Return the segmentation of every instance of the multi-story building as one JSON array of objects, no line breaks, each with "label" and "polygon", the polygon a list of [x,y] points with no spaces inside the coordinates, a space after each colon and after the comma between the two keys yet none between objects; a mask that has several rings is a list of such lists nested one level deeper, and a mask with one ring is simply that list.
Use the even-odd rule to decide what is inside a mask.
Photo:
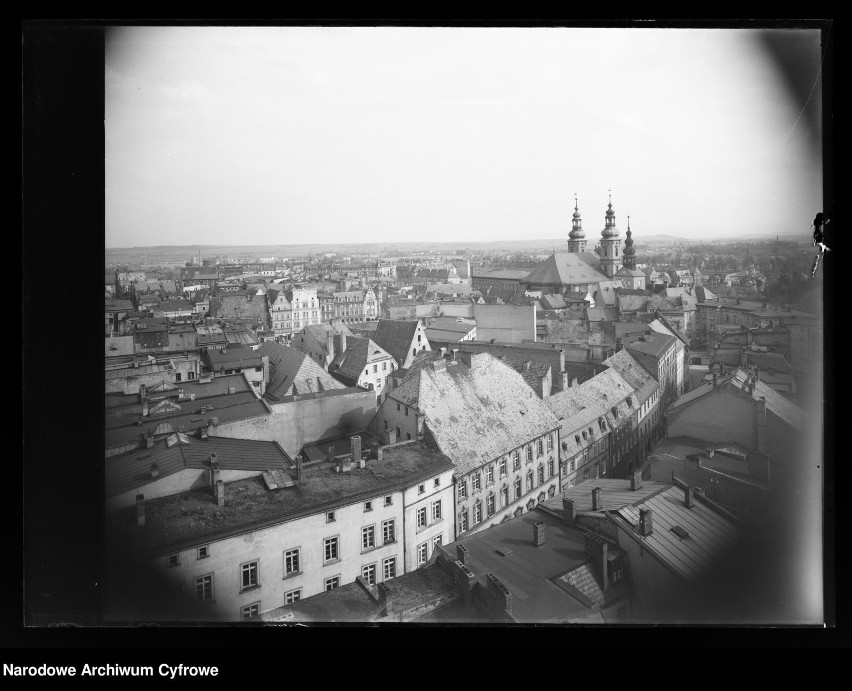
[{"label": "multi-story building", "polygon": [[391,378],[396,365],[392,356],[370,339],[353,336],[339,335],[336,342],[337,348],[341,350],[329,367],[329,372],[340,381],[348,386],[358,386],[375,390],[377,402],[383,401],[391,387]]},{"label": "multi-story building", "polygon": [[471,355],[449,360],[436,353],[420,357],[400,383],[385,399],[369,426],[371,432],[384,440],[431,438],[456,465],[454,476],[457,537],[463,533],[480,531],[514,515],[520,515],[559,490],[558,462],[559,422],[550,410],[535,394],[519,374],[488,354]]},{"label": "multi-story building", "polygon": [[136,505],[109,513],[107,519],[109,537],[117,547],[111,554],[145,555],[139,566],[151,565],[166,616],[185,616],[198,621],[238,621],[354,581],[359,577],[372,586],[422,566],[423,543],[427,554],[438,545],[450,543],[454,536],[452,505],[452,464],[446,456],[423,442],[402,443],[364,453],[358,436],[352,438],[351,453],[328,462],[303,463],[300,455],[290,470],[265,472],[261,475],[224,483],[217,463],[211,463],[202,485],[193,492],[150,499],[138,494]]},{"label": "multi-story building", "polygon": [[422,323],[419,319],[409,320],[402,320],[380,319],[372,340],[393,356],[398,369],[407,369],[419,352],[432,351]]},{"label": "multi-story building", "polygon": [[661,404],[663,411],[678,397],[678,379],[677,340],[674,336],[655,332],[648,335],[630,336],[624,347],[645,370],[654,377],[659,384],[661,392]]},{"label": "multi-story building", "polygon": [[280,341],[290,341],[294,334],[311,325],[319,324],[321,320],[320,308],[316,290],[298,287],[285,292],[274,293],[270,307],[272,319],[272,329],[276,335],[276,339]]},{"label": "multi-story building", "polygon": [[372,288],[368,288],[364,294],[363,311],[364,321],[375,321],[380,317],[379,302],[376,293]]},{"label": "multi-story building", "polygon": [[364,297],[364,293],[360,290],[348,290],[350,291],[333,292],[333,317],[341,320],[345,323],[355,323],[364,321],[365,316]]}]

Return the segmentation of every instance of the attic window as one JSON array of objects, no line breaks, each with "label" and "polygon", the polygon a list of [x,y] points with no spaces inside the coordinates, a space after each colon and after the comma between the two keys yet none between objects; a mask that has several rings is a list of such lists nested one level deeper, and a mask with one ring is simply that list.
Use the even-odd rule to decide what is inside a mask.
[{"label": "attic window", "polygon": [[611,409],[611,410],[613,417],[617,419],[617,414],[618,416],[617,410],[615,406],[614,405]]},{"label": "attic window", "polygon": [[674,525],[670,530],[674,533],[681,539],[685,539],[689,537],[689,533],[685,529],[679,525]]},{"label": "attic window", "polygon": [[586,431],[584,431],[582,432],[583,440],[585,440],[587,439],[587,435]]},{"label": "attic window", "polygon": [[579,435],[575,435],[575,442],[578,444],[580,444],[580,437]]}]

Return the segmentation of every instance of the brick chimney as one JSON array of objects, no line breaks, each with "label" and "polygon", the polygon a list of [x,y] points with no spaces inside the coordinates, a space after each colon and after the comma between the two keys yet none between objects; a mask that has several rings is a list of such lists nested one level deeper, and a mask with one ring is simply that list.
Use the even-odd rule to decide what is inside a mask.
[{"label": "brick chimney", "polygon": [[146,520],[145,503],[143,494],[136,494],[136,503],[137,525],[142,528],[145,524]]},{"label": "brick chimney", "polygon": [[563,497],[562,503],[563,507],[563,515],[566,522],[573,525],[576,520],[576,505],[574,500]]},{"label": "brick chimney", "polygon": [[295,467],[294,478],[295,482],[301,482],[302,468],[303,458],[301,454],[300,454],[295,457]]},{"label": "brick chimney", "polygon": [[606,592],[609,586],[608,569],[608,543],[605,541],[589,533],[584,533],[585,549],[585,553],[591,557],[594,569],[601,579],[602,589]]},{"label": "brick chimney", "polygon": [[346,352],[347,346],[347,337],[345,333],[339,334],[334,334],[334,345],[336,354],[340,355]]},{"label": "brick chimney", "polygon": [[359,463],[361,459],[361,437],[357,435],[350,437],[351,447],[351,451],[352,461],[355,463]]},{"label": "brick chimney", "polygon": [[684,504],[686,508],[691,509],[694,507],[694,487],[690,486],[686,486],[684,489]]},{"label": "brick chimney", "polygon": [[488,573],[486,580],[486,589],[498,606],[511,615],[512,609],[512,595],[494,573]]},{"label": "brick chimney", "polygon": [[712,384],[713,388],[716,388],[717,386],[717,374],[715,370],[713,373],[712,380]]},{"label": "brick chimney", "polygon": [[144,404],[147,399],[147,393],[145,384],[140,384],[139,392],[140,402]]},{"label": "brick chimney", "polygon": [[545,523],[542,521],[538,521],[534,523],[533,528],[534,535],[533,536],[534,543],[536,547],[541,546],[545,544]]},{"label": "brick chimney", "polygon": [[467,566],[469,562],[469,550],[463,545],[459,544],[457,547],[457,556],[458,560],[465,566]]},{"label": "brick chimney", "polygon": [[327,339],[326,346],[328,354],[327,358],[326,369],[328,369],[328,367],[335,358],[335,348],[334,333],[330,328],[327,332]]},{"label": "brick chimney", "polygon": [[216,485],[220,478],[220,470],[216,453],[211,453],[209,461],[210,467],[210,486],[215,490]]},{"label": "brick chimney", "polygon": [[334,445],[328,445],[327,450],[327,458],[328,462],[334,462],[335,458],[335,456]]},{"label": "brick chimney", "polygon": [[653,532],[653,515],[651,509],[639,509],[639,534],[644,537],[650,536]]},{"label": "brick chimney", "polygon": [[215,495],[218,508],[219,507],[224,507],[225,501],[224,482],[220,479],[216,481],[215,491]]},{"label": "brick chimney", "polygon": [[156,480],[159,476],[159,467],[156,461],[152,464],[150,471],[151,478],[152,480]]},{"label": "brick chimney", "polygon": [[641,468],[637,468],[632,471],[630,481],[631,479],[631,491],[635,491],[639,489],[643,486],[642,477],[642,473]]},{"label": "brick chimney", "polygon": [[592,490],[591,494],[592,500],[592,511],[599,511],[602,509],[601,488],[597,487]]}]

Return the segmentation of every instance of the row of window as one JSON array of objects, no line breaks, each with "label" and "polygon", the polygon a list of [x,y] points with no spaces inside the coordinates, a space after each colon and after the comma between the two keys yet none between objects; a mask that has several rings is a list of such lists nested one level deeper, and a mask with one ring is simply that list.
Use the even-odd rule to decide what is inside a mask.
[{"label": "row of window", "polygon": [[[387,370],[388,361],[383,361],[382,364],[382,370],[385,371]],[[378,365],[374,363],[373,368],[373,373],[378,373]],[[369,375],[369,366],[365,370],[365,375]],[[391,362],[391,371],[393,371],[395,363]],[[397,408],[399,411],[399,403]]]},{"label": "row of window", "polygon": [[418,529],[423,528],[442,520],[443,519],[442,510],[442,500],[438,500],[431,503],[431,521],[427,522],[427,507],[424,506],[417,509],[416,514],[416,526]]},{"label": "row of window", "polygon": [[[545,474],[545,464],[539,464],[537,471],[538,486],[555,475],[555,464],[552,458],[547,465],[547,478]],[[493,516],[497,510],[495,493],[490,493],[485,499],[485,508],[486,518]],[[477,500],[472,507],[473,517],[473,525],[479,524],[483,520],[481,500]],[[507,507],[510,502],[509,486],[503,486],[500,490],[500,509]],[[514,482],[514,501],[518,501],[524,494],[522,478],[518,477]],[[466,509],[459,513],[459,532],[463,532],[468,529],[468,517]],[[531,492],[535,487],[533,471],[531,469],[526,476],[526,493]]]},{"label": "row of window", "polygon": [[[472,494],[481,490],[481,476],[479,472],[475,472],[471,474],[471,484]],[[467,498],[468,494],[467,489],[467,480],[461,479],[457,484],[458,497],[461,499]],[[494,482],[494,464],[487,466],[485,470],[485,482],[487,486]],[[499,461],[499,475],[501,479],[508,475],[507,468],[507,460],[504,458]],[[513,472],[520,470],[520,458],[519,451],[516,450],[513,454]],[[549,476],[553,476],[554,472],[554,461],[551,457],[548,461]],[[532,460],[532,447],[527,447],[527,456],[528,462]],[[548,435],[548,451],[552,450],[552,441],[553,435]],[[539,473],[542,474],[544,466],[539,464]],[[539,440],[539,446],[543,442]]]},{"label": "row of window", "polygon": [[[368,500],[363,503],[363,512],[369,512],[373,510],[374,500]],[[336,522],[336,511],[328,511],[326,514],[326,523]],[[393,505],[393,495],[386,495],[383,499],[383,507],[389,507]],[[437,485],[437,479],[436,481],[436,487]]]}]

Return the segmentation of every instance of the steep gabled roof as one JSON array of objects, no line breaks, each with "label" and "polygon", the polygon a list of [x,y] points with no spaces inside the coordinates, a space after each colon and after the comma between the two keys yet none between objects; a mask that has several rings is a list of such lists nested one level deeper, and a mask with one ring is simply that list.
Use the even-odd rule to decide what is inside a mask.
[{"label": "steep gabled roof", "polygon": [[352,336],[347,338],[347,350],[335,358],[333,364],[339,374],[343,376],[357,381],[361,372],[371,363],[391,358],[390,354],[376,344],[372,339]]},{"label": "steep gabled roof", "polygon": [[390,393],[384,405],[395,405],[397,401],[426,415],[426,424],[442,452],[453,460],[460,474],[464,474],[558,428],[559,422],[547,406],[537,396],[518,373],[489,354],[471,355],[472,368],[460,362],[431,361],[423,358],[409,372],[397,388]]},{"label": "steep gabled roof", "polygon": [[322,390],[347,388],[342,384],[334,379],[305,353],[272,341],[266,341],[259,346],[256,352],[261,356],[268,355],[271,368],[270,382],[264,395],[273,400],[280,400],[286,396],[297,394],[312,393]]},{"label": "steep gabled roof", "polygon": [[406,359],[420,321],[416,320],[401,320],[379,319],[377,328],[372,338],[374,342],[390,354],[396,361],[401,368]]}]

